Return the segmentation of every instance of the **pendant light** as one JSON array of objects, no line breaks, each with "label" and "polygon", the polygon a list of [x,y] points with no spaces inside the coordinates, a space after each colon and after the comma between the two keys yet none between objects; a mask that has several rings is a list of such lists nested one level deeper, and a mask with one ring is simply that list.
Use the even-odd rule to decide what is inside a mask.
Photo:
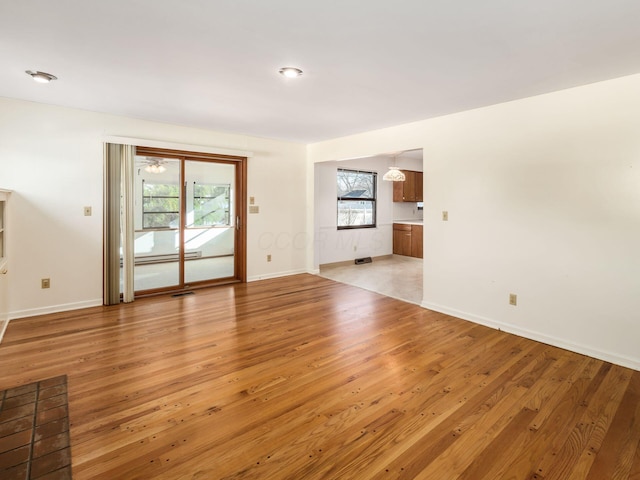
[{"label": "pendant light", "polygon": [[388,171],[383,175],[383,180],[396,182],[399,181],[405,181],[405,174],[395,165],[397,162],[397,158],[398,157],[394,156],[394,166],[390,166]]},{"label": "pendant light", "polygon": [[398,167],[394,166],[391,166],[387,172],[383,175],[383,180],[390,181],[405,181],[405,174],[401,171],[400,171]]}]

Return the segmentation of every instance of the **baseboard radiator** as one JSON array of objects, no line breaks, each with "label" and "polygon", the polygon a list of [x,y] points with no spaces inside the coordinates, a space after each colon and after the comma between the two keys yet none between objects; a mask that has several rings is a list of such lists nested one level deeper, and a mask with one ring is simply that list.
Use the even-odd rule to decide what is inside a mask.
[{"label": "baseboard radiator", "polygon": [[[136,256],[134,259],[134,265],[154,264],[159,263],[175,262],[179,260],[179,253],[172,253],[170,254],[146,255]],[[198,259],[202,257],[202,251],[191,251],[189,252],[185,252],[184,256],[185,260],[189,260]],[[122,264],[122,258],[121,260],[121,266]]]}]

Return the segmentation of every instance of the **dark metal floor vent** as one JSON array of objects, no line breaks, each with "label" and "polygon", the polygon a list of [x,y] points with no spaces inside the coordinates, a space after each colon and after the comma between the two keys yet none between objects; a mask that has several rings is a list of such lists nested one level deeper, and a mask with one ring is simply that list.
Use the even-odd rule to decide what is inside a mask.
[{"label": "dark metal floor vent", "polygon": [[361,258],[355,259],[355,264],[358,265],[372,263],[372,258],[370,257],[365,257]]},{"label": "dark metal floor vent", "polygon": [[187,292],[183,292],[177,293],[172,295],[172,297],[179,297],[187,295],[191,295],[195,293],[192,291],[185,291]]}]

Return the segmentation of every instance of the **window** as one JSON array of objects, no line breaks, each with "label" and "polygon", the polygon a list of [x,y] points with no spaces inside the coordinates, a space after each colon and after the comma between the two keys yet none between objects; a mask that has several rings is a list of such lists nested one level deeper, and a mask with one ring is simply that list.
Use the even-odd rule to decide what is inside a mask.
[{"label": "window", "polygon": [[376,227],[376,191],[377,173],[375,172],[338,169],[337,174],[337,229],[364,228]]},{"label": "window", "polygon": [[180,197],[178,184],[153,184],[143,181],[143,200],[142,204],[143,208],[143,229],[170,228],[179,228]]},{"label": "window", "polygon": [[209,226],[228,226],[231,224],[230,219],[230,185],[198,184],[194,182],[193,201],[194,221],[192,226],[196,227]]}]

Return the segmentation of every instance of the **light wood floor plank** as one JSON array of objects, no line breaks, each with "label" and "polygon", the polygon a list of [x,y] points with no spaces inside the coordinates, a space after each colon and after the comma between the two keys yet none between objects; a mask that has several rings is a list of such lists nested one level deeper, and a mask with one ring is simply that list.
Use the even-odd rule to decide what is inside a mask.
[{"label": "light wood floor plank", "polygon": [[640,479],[640,373],[631,370],[430,311],[417,306],[311,275],[298,276],[199,290],[192,296],[143,298],[131,304],[87,309],[11,321],[0,349],[0,388],[12,387],[67,374],[74,479],[384,479],[607,478]]}]

